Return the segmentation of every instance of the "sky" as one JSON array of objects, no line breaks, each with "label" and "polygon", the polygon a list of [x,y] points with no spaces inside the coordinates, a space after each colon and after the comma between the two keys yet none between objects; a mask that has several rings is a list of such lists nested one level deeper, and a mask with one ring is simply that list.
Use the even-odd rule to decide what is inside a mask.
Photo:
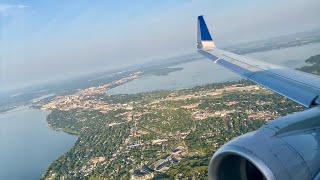
[{"label": "sky", "polygon": [[196,20],[198,15],[204,15],[210,30],[217,46],[224,46],[261,39],[311,30],[320,29],[319,16],[320,0],[230,0],[226,1],[216,0],[123,0],[116,1],[106,0],[56,0],[52,1],[40,0],[0,0],[0,92],[42,82],[66,78],[92,72],[113,69],[181,54],[196,52]]}]

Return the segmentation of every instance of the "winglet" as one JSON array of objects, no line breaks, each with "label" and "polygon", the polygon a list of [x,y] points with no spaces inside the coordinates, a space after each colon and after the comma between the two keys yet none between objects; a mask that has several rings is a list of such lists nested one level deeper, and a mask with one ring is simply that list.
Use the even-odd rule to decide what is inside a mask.
[{"label": "winglet", "polygon": [[204,19],[202,15],[200,16],[198,16],[198,24],[197,41],[197,48],[203,50],[209,51],[215,48],[215,45],[213,41],[211,36]]}]

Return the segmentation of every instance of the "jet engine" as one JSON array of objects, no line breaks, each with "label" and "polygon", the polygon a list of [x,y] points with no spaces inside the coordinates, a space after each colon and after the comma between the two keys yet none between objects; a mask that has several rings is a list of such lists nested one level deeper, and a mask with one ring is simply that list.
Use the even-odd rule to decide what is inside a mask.
[{"label": "jet engine", "polygon": [[238,137],[224,145],[214,154],[210,162],[208,171],[210,180],[233,180],[237,179],[246,180],[265,180],[263,179],[273,180],[277,179],[282,180],[290,179],[297,180],[320,179],[320,108],[316,107],[305,111],[286,116],[270,122],[263,126],[258,130]]}]

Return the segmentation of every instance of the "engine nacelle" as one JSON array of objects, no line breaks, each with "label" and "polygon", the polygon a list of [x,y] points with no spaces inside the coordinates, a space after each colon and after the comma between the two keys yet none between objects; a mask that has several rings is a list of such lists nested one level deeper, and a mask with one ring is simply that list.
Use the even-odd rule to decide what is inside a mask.
[{"label": "engine nacelle", "polygon": [[247,180],[261,180],[265,179],[272,180],[277,179],[284,180],[288,179],[297,180],[320,179],[320,108],[316,107],[303,112],[297,113],[269,122],[258,130],[238,137],[224,145],[215,153],[210,162],[209,169],[209,180],[232,180],[236,179]]}]

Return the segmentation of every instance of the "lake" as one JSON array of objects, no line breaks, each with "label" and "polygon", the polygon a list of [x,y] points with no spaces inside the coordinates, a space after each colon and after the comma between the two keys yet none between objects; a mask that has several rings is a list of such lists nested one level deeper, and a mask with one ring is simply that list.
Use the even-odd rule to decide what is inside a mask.
[{"label": "lake", "polygon": [[[184,70],[173,72],[165,76],[143,76],[140,78],[109,90],[105,93],[110,94],[131,94],[148,91],[162,90],[181,89],[201,85],[212,83],[240,80],[241,77],[229,71],[205,58],[200,60],[178,65],[172,67],[180,67]],[[320,43],[314,43],[316,44],[311,44],[282,49],[263,52],[248,54],[244,55],[254,58],[267,62],[284,66],[292,68],[296,68],[305,65],[305,60],[311,56],[315,55],[320,54]]]},{"label": "lake", "polygon": [[39,179],[48,166],[56,159],[68,151],[73,146],[78,137],[61,132],[54,131],[47,126],[46,117],[50,112],[26,107],[19,107],[19,108],[12,110],[0,115],[0,179],[16,180],[25,179],[27,180],[32,179]]}]

